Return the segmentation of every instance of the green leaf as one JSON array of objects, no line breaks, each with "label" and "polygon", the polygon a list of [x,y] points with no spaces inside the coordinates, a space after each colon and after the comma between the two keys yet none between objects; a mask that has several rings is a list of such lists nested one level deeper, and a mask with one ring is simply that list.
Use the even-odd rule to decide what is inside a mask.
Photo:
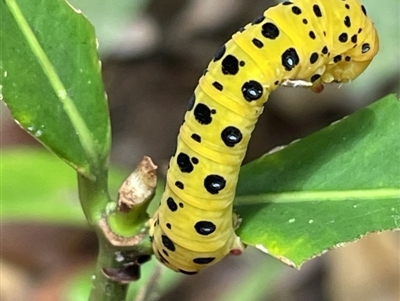
[{"label": "green leaf", "polygon": [[[22,148],[20,149],[7,149],[1,151],[0,181],[2,195],[1,200],[2,209],[1,216],[3,222],[27,222],[31,221],[46,222],[69,225],[86,225],[86,221],[79,201],[78,196],[76,173],[56,157],[49,152],[32,148]],[[112,168],[109,175],[109,181],[113,197],[116,196],[120,184],[126,175],[126,173]]]},{"label": "green leaf", "polygon": [[92,26],[83,15],[75,11],[64,0],[0,0],[0,44],[2,45],[0,59],[0,96],[4,99],[16,121],[34,137],[86,177],[94,179],[100,171],[105,170],[108,159],[110,144],[110,128],[107,104],[101,76],[100,63],[97,55],[95,34]]},{"label": "green leaf", "polygon": [[400,103],[393,94],[320,131],[290,145],[279,151],[268,154],[244,166],[241,171],[237,191],[236,208],[243,221],[237,233],[245,243],[263,250],[289,264],[298,267],[307,260],[342,243],[354,240],[370,232],[396,229],[400,229],[400,138]]}]

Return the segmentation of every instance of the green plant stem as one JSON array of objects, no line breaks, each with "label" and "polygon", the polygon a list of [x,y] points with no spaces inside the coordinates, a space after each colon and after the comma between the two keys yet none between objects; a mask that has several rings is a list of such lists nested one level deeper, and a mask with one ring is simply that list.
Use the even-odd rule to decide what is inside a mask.
[{"label": "green plant stem", "polygon": [[79,196],[82,207],[85,215],[90,225],[95,228],[95,231],[98,232],[98,223],[102,216],[107,205],[111,201],[108,193],[107,178],[107,171],[97,173],[96,178],[94,181],[85,177],[78,173],[78,178]]},{"label": "green plant stem", "polygon": [[101,238],[100,239],[99,253],[97,261],[96,268],[92,285],[89,301],[125,301],[127,293],[128,288],[129,284],[123,284],[109,279],[105,277],[102,271],[102,267],[114,267],[120,265],[115,261],[115,253],[116,249],[109,244],[108,242]]},{"label": "green plant stem", "polygon": [[116,261],[116,254],[117,248],[112,246],[106,239],[98,226],[99,221],[103,214],[108,202],[110,201],[107,189],[107,173],[104,172],[97,176],[95,181],[90,180],[79,174],[78,173],[79,195],[83,210],[90,224],[97,233],[99,240],[99,252],[89,301],[124,301],[127,293],[128,285],[111,280],[105,277],[102,271],[103,268],[109,268],[120,267],[121,263]]},{"label": "green plant stem", "polygon": [[129,212],[115,212],[109,215],[107,221],[108,224],[113,233],[123,237],[132,237],[141,231],[146,223],[149,219],[149,215],[145,212],[148,205],[148,201],[147,203],[140,204],[133,209]]}]

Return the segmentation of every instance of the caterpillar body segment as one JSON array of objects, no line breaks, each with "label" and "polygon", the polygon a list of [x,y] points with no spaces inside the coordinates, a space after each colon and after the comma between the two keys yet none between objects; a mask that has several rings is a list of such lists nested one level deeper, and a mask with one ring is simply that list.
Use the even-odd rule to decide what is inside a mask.
[{"label": "caterpillar body segment", "polygon": [[236,33],[216,53],[191,98],[177,141],[177,149],[170,161],[165,190],[159,208],[150,221],[150,236],[156,257],[169,268],[190,275],[196,273],[205,267],[216,263],[229,253],[240,254],[244,247],[235,231],[237,217],[233,215],[233,204],[240,165],[245,155],[251,135],[270,93],[280,85],[305,86],[316,92],[322,91],[323,83],[338,82],[347,82],[357,77],[369,64],[379,49],[379,42],[377,33],[362,4],[357,0],[294,0],[284,2],[268,9]]}]

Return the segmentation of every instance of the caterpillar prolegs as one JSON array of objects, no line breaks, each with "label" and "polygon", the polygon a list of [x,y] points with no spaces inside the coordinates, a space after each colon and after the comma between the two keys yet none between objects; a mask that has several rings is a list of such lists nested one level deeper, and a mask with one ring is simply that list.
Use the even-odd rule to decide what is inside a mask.
[{"label": "caterpillar prolegs", "polygon": [[169,268],[187,274],[194,274],[206,266],[214,264],[229,253],[240,254],[244,247],[235,233],[232,209],[239,169],[245,154],[251,134],[267,100],[270,93],[280,85],[309,86],[315,91],[321,91],[323,83],[351,81],[364,71],[378,51],[379,43],[377,33],[362,4],[357,0],[294,0],[284,2],[268,9],[261,15],[235,33],[229,41],[218,50],[201,78],[192,98],[177,140],[177,149],[170,161],[165,191],[162,197],[160,206],[150,222],[150,237],[156,257]]}]

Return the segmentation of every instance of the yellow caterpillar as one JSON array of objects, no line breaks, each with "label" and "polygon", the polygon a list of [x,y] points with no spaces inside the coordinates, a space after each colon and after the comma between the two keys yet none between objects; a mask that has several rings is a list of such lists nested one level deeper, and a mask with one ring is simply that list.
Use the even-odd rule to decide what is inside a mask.
[{"label": "yellow caterpillar", "polygon": [[350,81],[363,72],[378,51],[379,45],[377,33],[362,4],[357,0],[294,0],[281,3],[268,9],[260,16],[233,35],[231,39],[217,51],[206,72],[201,78],[192,98],[177,140],[177,149],[170,161],[165,191],[159,208],[150,222],[150,237],[156,257],[169,268],[187,274],[194,274],[206,266],[216,263],[229,253],[240,254],[244,247],[234,232],[235,217],[231,211],[240,166],[245,155],[249,140],[258,118],[270,93],[280,85],[299,86],[309,86],[314,92],[322,91],[323,83]]}]

